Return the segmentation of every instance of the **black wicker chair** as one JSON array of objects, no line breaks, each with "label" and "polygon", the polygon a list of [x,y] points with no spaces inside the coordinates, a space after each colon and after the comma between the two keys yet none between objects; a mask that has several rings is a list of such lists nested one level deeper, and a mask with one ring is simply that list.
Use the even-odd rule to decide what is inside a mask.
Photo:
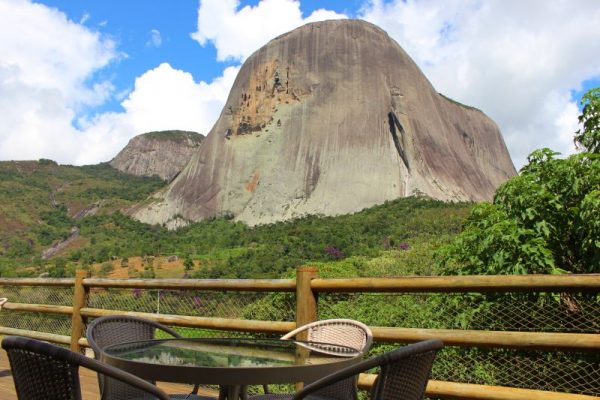
[{"label": "black wicker chair", "polygon": [[[155,334],[158,330],[167,336],[179,338],[182,337],[177,332],[170,328],[157,322],[146,319],[131,316],[121,315],[112,315],[95,319],[87,326],[86,335],[89,344],[93,350],[96,359],[100,359],[104,348],[111,345],[136,341],[150,340],[155,338]],[[101,394],[108,393],[109,397],[118,396],[121,391],[126,390],[120,382],[98,375],[100,390]],[[196,385],[190,394],[170,394],[171,399],[204,400],[214,400],[214,397],[200,396],[196,395],[200,386]]]},{"label": "black wicker chair", "polygon": [[[80,366],[97,372],[102,375],[118,381],[125,387],[129,388],[137,394],[142,394],[138,398],[169,400],[169,396],[163,391],[145,380],[119,369],[63,348],[44,342],[23,337],[9,336],[2,341],[2,346],[8,354],[18,400],[37,400],[41,399],[58,400],[82,400],[79,373]],[[132,399],[128,396],[110,397],[111,400]],[[102,395],[102,400],[106,400],[110,398]]]},{"label": "black wicker chair", "polygon": [[348,378],[353,377],[352,388],[353,398],[357,399],[356,384],[358,374],[376,367],[381,369],[371,391],[370,399],[375,400],[419,400],[423,398],[433,362],[438,350],[444,346],[440,340],[428,340],[405,346],[401,348],[361,362],[320,379],[308,385],[302,390],[295,394],[269,394],[250,397],[254,400],[268,400],[283,399],[298,400],[303,399],[334,400],[348,400]]}]

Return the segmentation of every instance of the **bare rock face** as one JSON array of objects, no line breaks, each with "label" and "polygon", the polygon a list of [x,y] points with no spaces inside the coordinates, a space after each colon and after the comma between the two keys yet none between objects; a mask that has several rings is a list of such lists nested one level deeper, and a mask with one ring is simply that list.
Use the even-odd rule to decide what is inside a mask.
[{"label": "bare rock face", "polygon": [[438,94],[410,57],[380,28],[359,20],[342,20],[308,24],[273,40],[250,57],[240,70],[223,111],[202,146],[170,186],[132,213],[142,221],[176,226],[182,218],[194,221],[214,216],[230,215],[251,225],[288,219],[307,214],[333,215],[354,212],[386,201],[419,193],[445,200],[490,200],[498,185],[516,173],[499,130],[493,121],[479,110],[456,103]]},{"label": "bare rock face", "polygon": [[157,176],[168,181],[172,180],[183,168],[198,149],[204,138],[203,135],[193,132],[175,130],[171,131],[152,132],[139,135],[131,139],[127,145],[109,164],[113,167],[125,173],[137,176]]}]

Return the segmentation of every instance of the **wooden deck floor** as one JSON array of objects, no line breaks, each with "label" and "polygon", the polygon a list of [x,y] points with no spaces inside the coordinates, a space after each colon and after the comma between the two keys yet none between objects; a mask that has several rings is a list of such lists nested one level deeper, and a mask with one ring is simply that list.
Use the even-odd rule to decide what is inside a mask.
[{"label": "wooden deck floor", "polygon": [[[0,400],[16,400],[17,398],[14,386],[7,355],[5,351],[0,349]],[[80,375],[83,399],[88,400],[100,400],[98,389],[97,377],[95,373],[89,370],[81,368]],[[176,384],[170,383],[163,383],[161,382],[157,385],[168,393],[188,393],[191,389],[191,385]],[[215,397],[219,394],[215,392],[202,392],[202,388],[199,393]]]}]

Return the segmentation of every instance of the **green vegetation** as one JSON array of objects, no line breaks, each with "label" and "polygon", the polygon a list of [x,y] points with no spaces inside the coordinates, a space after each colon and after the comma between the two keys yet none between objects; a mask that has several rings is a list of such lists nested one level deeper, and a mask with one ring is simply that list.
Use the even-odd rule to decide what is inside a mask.
[{"label": "green vegetation", "polygon": [[439,95],[450,102],[463,108],[467,109],[482,112],[478,108],[463,104],[451,98],[446,96],[443,94],[438,92]]},{"label": "green vegetation", "polygon": [[198,133],[189,131],[175,130],[169,130],[167,131],[158,131],[150,132],[143,134],[146,138],[158,140],[162,140],[174,142],[181,142],[189,139],[198,143],[200,143],[204,138],[204,136]]},{"label": "green vegetation", "polygon": [[[252,227],[223,218],[199,222],[173,232],[161,226],[150,226],[136,221],[118,212],[105,212],[87,216],[77,221],[67,217],[64,207],[45,214],[46,221],[54,221],[51,226],[47,222],[31,228],[34,250],[58,237],[66,237],[72,225],[78,225],[82,245],[64,251],[60,256],[70,262],[64,273],[68,274],[76,268],[117,258],[137,256],[178,255],[185,260],[185,267],[192,277],[204,278],[263,277],[280,277],[299,265],[313,263],[323,266],[324,273],[350,276],[354,274],[401,275],[409,273],[433,273],[431,259],[434,250],[458,233],[461,225],[471,206],[467,204],[450,204],[422,198],[408,198],[394,201],[350,215],[335,217],[310,216],[290,222]],[[34,253],[26,243],[15,243],[7,246],[13,253],[20,252],[21,265],[31,265],[29,261]],[[5,263],[2,275],[42,273],[45,267],[16,271]],[[193,259],[200,267],[193,268]]]},{"label": "green vegetation", "polygon": [[590,91],[583,96],[583,112],[579,119],[584,127],[576,133],[575,142],[584,152],[563,159],[557,158],[558,153],[546,148],[534,151],[528,158],[529,163],[521,169],[520,174],[504,184],[497,190],[493,203],[481,203],[474,208],[463,231],[454,242],[441,251],[446,269],[449,273],[468,274],[514,274],[537,273],[600,273],[600,87]]},{"label": "green vegetation", "polygon": [[[81,217],[87,212],[98,215],[108,215],[142,200],[165,184],[162,180],[155,178],[140,178],[124,174],[114,169],[105,163],[97,165],[78,167],[58,164],[51,160],[43,159],[39,161],[18,161],[0,162],[0,275],[26,274],[26,271],[16,272],[17,267],[43,265],[41,258],[42,251],[58,241],[70,237],[72,227],[79,225]],[[67,254],[68,258],[76,257],[79,250],[76,248]],[[82,237],[76,246],[86,246],[86,238]]]},{"label": "green vegetation", "polygon": [[575,144],[580,148],[591,153],[600,154],[600,87],[588,91],[582,97],[581,103],[583,107],[583,111],[579,118],[579,121],[583,128],[577,131],[575,137]]},{"label": "green vegetation", "polygon": [[[447,242],[449,237],[457,233],[471,206],[463,204],[446,204],[442,202],[423,199],[410,198],[395,201],[351,215],[336,217],[324,217],[312,216],[289,222],[253,227],[221,218],[199,222],[173,232],[159,226],[149,226],[133,220],[119,213],[108,215],[86,217],[80,221],[81,235],[90,239],[90,246],[80,250],[77,261],[84,265],[117,257],[176,254],[184,259],[197,260],[201,266],[192,272],[193,278],[278,277],[297,266],[308,263],[329,263],[342,265],[347,260],[360,268],[371,260],[381,257],[399,259],[406,253],[416,253],[420,256],[419,266],[413,265],[413,270],[430,271],[432,243]],[[331,246],[343,253],[343,258],[334,258],[327,250]],[[410,249],[402,250],[400,244],[404,247],[410,242]],[[382,275],[391,273],[380,268]]]}]

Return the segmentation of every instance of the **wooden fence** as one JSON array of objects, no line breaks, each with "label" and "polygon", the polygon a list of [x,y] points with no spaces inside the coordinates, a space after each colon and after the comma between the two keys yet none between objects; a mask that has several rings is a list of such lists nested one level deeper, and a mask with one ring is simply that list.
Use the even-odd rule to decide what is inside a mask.
[{"label": "wooden fence", "polygon": [[[113,314],[128,314],[155,320],[168,325],[208,329],[262,333],[285,333],[298,326],[317,320],[318,293],[413,293],[432,292],[436,293],[493,292],[600,292],[600,274],[574,275],[469,276],[330,279],[320,279],[316,267],[299,267],[295,279],[230,279],[205,280],[189,279],[112,279],[88,278],[85,271],[77,271],[75,279],[14,279],[0,278],[0,286],[73,287],[73,306],[7,302],[3,307],[8,310],[71,316],[71,336],[66,336],[0,326],[0,334],[16,334],[69,345],[73,351],[79,351],[88,344],[83,333],[86,319]],[[250,292],[288,292],[296,294],[295,322],[218,318],[132,312],[87,307],[87,295],[92,288],[131,288]],[[432,338],[439,338],[447,345],[470,347],[512,348],[530,350],[549,350],[598,352],[600,348],[600,335],[596,333],[523,332],[404,328],[371,326],[375,342],[396,342],[407,343]],[[585,395],[431,380],[427,387],[427,395],[433,398],[499,400],[581,400],[598,398]],[[367,390],[375,380],[375,375],[361,374],[358,386]]]}]

